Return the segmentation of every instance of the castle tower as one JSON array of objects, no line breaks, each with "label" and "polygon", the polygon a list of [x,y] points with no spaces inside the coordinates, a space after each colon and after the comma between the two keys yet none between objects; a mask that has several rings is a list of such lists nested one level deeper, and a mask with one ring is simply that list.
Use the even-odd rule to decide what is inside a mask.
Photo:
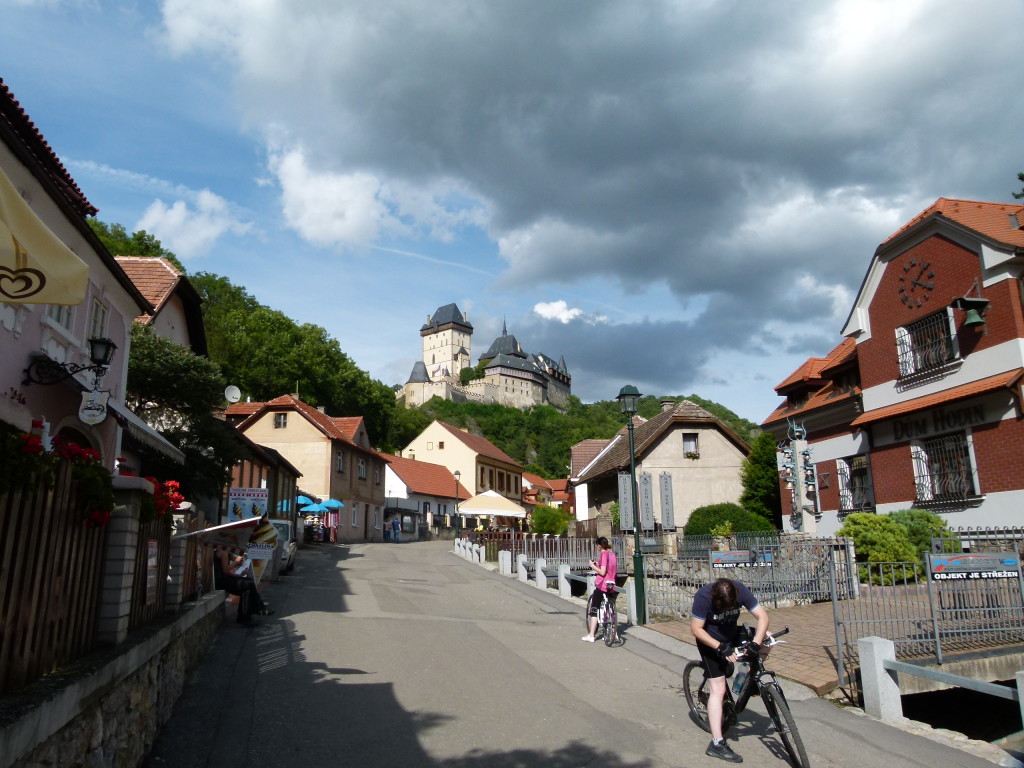
[{"label": "castle tower", "polygon": [[419,331],[422,339],[423,362],[431,381],[438,381],[447,376],[458,379],[461,369],[471,366],[471,338],[473,331],[473,326],[458,308],[456,304],[452,303],[438,308]]}]

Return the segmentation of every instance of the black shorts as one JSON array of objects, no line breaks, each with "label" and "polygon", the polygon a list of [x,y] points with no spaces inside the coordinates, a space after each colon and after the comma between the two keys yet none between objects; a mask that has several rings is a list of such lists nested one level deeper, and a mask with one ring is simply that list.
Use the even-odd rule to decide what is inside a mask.
[{"label": "black shorts", "polygon": [[[588,600],[587,613],[587,617],[596,617],[600,608],[602,597],[605,593],[599,590],[595,589],[591,594]],[[610,592],[606,594],[613,608],[614,606],[617,592]]]},{"label": "black shorts", "polygon": [[703,663],[708,671],[709,678],[722,677],[728,677],[732,675],[734,665],[726,660],[717,650],[708,646],[701,642],[697,642],[697,647]]}]

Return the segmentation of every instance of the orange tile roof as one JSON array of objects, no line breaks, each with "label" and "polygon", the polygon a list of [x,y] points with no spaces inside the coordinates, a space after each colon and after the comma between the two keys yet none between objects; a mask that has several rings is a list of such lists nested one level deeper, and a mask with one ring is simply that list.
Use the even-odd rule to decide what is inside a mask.
[{"label": "orange tile roof", "polygon": [[[444,466],[379,452],[377,454],[383,459],[406,485],[410,492],[453,499],[456,488],[456,481],[452,472]],[[459,481],[458,486],[458,500],[468,500],[473,496]]]},{"label": "orange tile roof", "polygon": [[451,425],[439,421],[438,423],[468,447],[476,453],[514,466],[520,470],[522,466],[511,457],[485,438],[471,434]]},{"label": "orange tile roof", "polygon": [[821,380],[821,372],[826,362],[826,358],[820,358],[812,357],[805,361],[801,366],[782,382],[775,387],[776,392],[780,393],[784,390],[789,388],[797,384]]},{"label": "orange tile roof", "polygon": [[817,409],[853,399],[861,395],[861,390],[858,386],[848,391],[843,391],[837,388],[833,382],[829,382],[811,395],[807,401],[798,407],[792,407],[787,400],[779,405],[761,425],[762,427],[801,414],[806,414]]},{"label": "orange tile roof", "polygon": [[[146,299],[159,311],[170,297],[181,279],[182,273],[167,259],[160,257],[147,257],[118,255],[114,258]],[[142,315],[136,318],[136,322],[145,323],[151,322],[152,316]]]},{"label": "orange tile roof", "polygon": [[[284,395],[264,403],[254,404],[259,406],[238,425],[239,430],[243,431],[254,422],[263,412],[284,409],[291,409],[303,415],[306,419],[319,428],[324,435],[333,440],[338,440],[355,449],[364,452],[377,455],[376,451],[364,448],[351,440],[335,422],[334,418],[291,395]],[[231,409],[241,405],[246,406],[255,405],[248,403],[244,404],[238,403],[233,405],[228,410],[228,415],[233,414]]]},{"label": "orange tile roof", "polygon": [[363,416],[355,416],[353,417],[331,417],[334,422],[350,440],[354,440],[359,428],[364,422]]},{"label": "orange tile roof", "polygon": [[237,402],[229,405],[225,412],[229,416],[247,416],[262,409],[265,403],[261,402]]},{"label": "orange tile roof", "polygon": [[548,488],[550,491],[552,488],[551,484],[546,480],[535,474],[524,472],[522,474],[523,479],[536,488]]},{"label": "orange tile roof", "polygon": [[865,413],[853,420],[850,426],[859,426],[917,411],[1002,388],[1014,386],[1024,373],[1024,369],[1020,368],[981,379],[950,389],[876,409]]},{"label": "orange tile roof", "polygon": [[[1017,203],[998,203],[942,198],[938,198],[934,203],[908,222],[884,242],[883,246],[933,216],[941,215],[989,238],[1011,246],[1024,247],[1024,205]],[[1014,229],[1010,218],[1013,214],[1017,217],[1018,227]]]}]

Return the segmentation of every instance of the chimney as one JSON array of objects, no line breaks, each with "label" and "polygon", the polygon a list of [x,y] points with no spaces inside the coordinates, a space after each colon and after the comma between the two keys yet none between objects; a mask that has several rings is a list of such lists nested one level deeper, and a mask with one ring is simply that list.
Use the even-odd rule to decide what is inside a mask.
[{"label": "chimney", "polygon": [[668,398],[664,398],[659,401],[661,408],[662,412],[669,411],[673,410],[676,404],[674,399]]},{"label": "chimney", "polygon": [[317,406],[317,410],[322,413],[325,413],[325,406],[321,405],[319,406]]}]

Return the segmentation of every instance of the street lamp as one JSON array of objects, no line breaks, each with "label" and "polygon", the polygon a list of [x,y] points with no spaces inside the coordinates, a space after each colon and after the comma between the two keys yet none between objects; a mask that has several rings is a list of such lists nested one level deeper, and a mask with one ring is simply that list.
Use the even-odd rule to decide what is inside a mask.
[{"label": "street lamp", "polygon": [[35,357],[24,371],[25,378],[22,382],[23,387],[33,383],[47,385],[55,384],[83,371],[92,371],[95,375],[94,390],[98,385],[98,381],[106,372],[112,361],[117,345],[110,339],[97,337],[88,339],[91,365],[81,365],[74,363],[63,363],[54,361],[45,356]]},{"label": "street lamp", "polygon": [[455,470],[454,474],[455,482],[455,518],[454,520],[455,536],[456,541],[459,537],[460,530],[459,505],[459,485],[461,476],[461,472],[459,470]]},{"label": "street lamp", "polygon": [[637,499],[633,418],[638,411],[638,405],[641,394],[635,386],[627,385],[621,389],[617,399],[620,403],[622,413],[627,417],[628,441],[630,465],[630,489],[635,541],[633,560],[637,625],[646,625],[646,605],[643,558],[641,548],[640,515]]}]

